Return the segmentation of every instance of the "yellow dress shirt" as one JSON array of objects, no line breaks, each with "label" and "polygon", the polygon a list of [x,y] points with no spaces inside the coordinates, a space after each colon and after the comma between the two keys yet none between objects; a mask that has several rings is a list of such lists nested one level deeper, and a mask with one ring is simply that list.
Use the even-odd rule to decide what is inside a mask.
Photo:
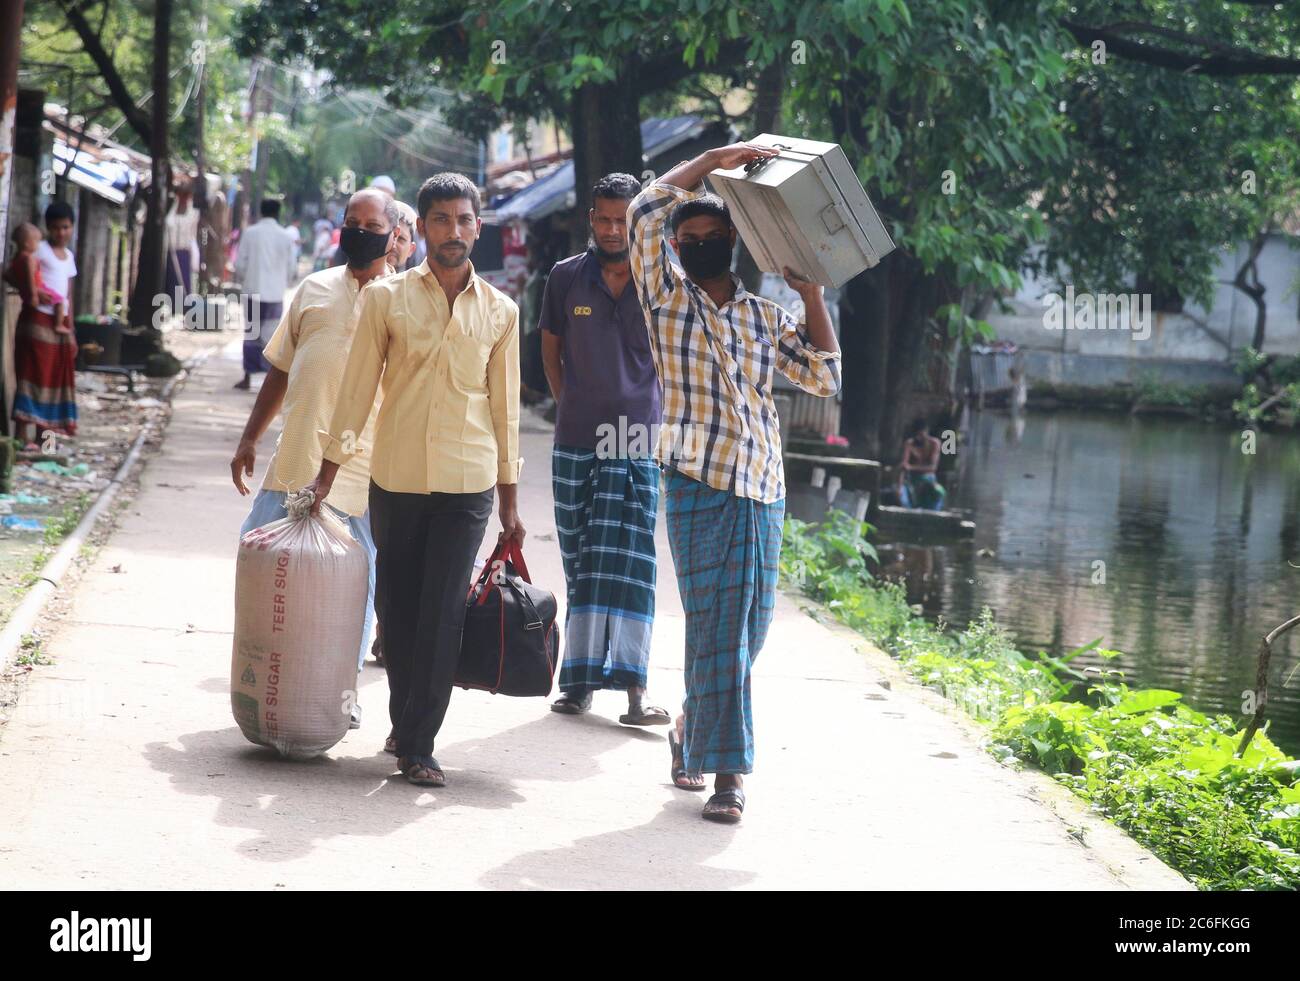
[{"label": "yellow dress shirt", "polygon": [[[270,364],[289,374],[281,413],[282,429],[276,449],[264,476],[262,489],[293,492],[314,480],[319,470],[323,449],[319,431],[328,426],[338,400],[349,350],[353,340],[363,291],[346,266],[336,266],[311,274],[302,281],[263,353]],[[365,513],[368,507],[369,469],[377,406],[372,406],[358,443],[358,451],[339,471],[326,502],[354,517]]]},{"label": "yellow dress shirt", "polygon": [[383,387],[370,470],[373,481],[384,490],[399,493],[477,493],[501,484],[517,484],[522,463],[519,453],[519,333],[517,304],[471,271],[468,285],[450,307],[427,262],[372,284],[365,291],[355,337],[344,374],[341,393],[326,435],[325,459],[344,465],[364,442],[363,429],[381,379]]}]

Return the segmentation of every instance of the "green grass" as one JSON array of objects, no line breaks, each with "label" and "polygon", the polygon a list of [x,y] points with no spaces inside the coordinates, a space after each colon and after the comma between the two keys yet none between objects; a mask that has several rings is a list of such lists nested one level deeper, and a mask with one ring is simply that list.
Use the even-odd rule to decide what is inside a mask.
[{"label": "green grass", "polygon": [[83,492],[74,500],[67,503],[60,515],[52,518],[47,522],[44,532],[45,543],[48,547],[56,549],[67,536],[74,530],[89,506],[92,497],[89,493]]},{"label": "green grass", "polygon": [[989,729],[989,751],[1005,762],[1019,761],[1041,768],[1201,888],[1220,890],[1294,890],[1300,887],[1300,766],[1260,732],[1240,760],[1233,756],[1243,728],[1229,715],[1206,715],[1187,706],[1176,691],[1128,688],[1121,673],[1104,667],[1078,671],[1070,663],[1085,650],[1094,650],[1107,662],[1119,655],[1094,643],[1061,658],[1024,655],[987,611],[961,631],[927,621],[907,605],[901,586],[873,581],[868,568],[870,527],[834,510],[826,524],[817,527],[787,518],[781,563],[783,577],[889,653],[919,682],[940,691]]},{"label": "green grass", "polygon": [[24,634],[21,639],[20,650],[15,659],[15,663],[21,667],[27,667],[41,665],[49,665],[54,663],[43,651],[40,639],[31,634]]}]

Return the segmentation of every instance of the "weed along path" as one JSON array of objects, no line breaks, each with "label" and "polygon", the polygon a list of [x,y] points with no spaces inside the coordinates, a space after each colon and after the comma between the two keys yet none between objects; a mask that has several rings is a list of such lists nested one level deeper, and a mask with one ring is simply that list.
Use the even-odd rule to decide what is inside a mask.
[{"label": "weed along path", "polygon": [[[85,576],[65,616],[44,647],[50,664],[35,667],[0,741],[0,879],[10,888],[636,888],[1175,889],[1190,885],[1125,836],[1095,819],[1050,780],[1001,766],[979,746],[977,730],[938,698],[906,682],[890,660],[853,632],[804,612],[809,603],[784,594],[753,681],[759,756],[743,824],[728,828],[699,820],[702,797],[672,788],[664,733],[619,727],[620,695],[603,693],[588,717],[551,714],[545,701],[456,691],[437,751],[450,783],[432,793],[393,778],[392,758],[382,754],[387,691],[383,670],[368,662],[359,684],[364,723],[321,759],[288,763],[245,741],[230,714],[229,691],[235,540],[249,502],[231,487],[228,463],[253,398],[230,387],[240,374],[237,344],[206,362],[179,393],[161,452],[145,466],[138,496]],[[530,536],[525,551],[535,581],[563,594],[550,491],[550,428],[530,414],[524,422],[521,512]],[[680,704],[683,619],[661,521],[658,603],[650,696],[658,704]],[[272,449],[270,436],[259,450],[258,481]]]}]

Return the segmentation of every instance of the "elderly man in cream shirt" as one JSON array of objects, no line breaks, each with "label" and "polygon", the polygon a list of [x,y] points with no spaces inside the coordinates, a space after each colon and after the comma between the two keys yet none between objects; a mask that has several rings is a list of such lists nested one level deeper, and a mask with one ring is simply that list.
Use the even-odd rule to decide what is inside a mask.
[{"label": "elderly man in cream shirt", "polygon": [[[322,440],[318,432],[326,428],[339,400],[344,372],[367,285],[388,274],[387,257],[399,216],[396,203],[375,189],[354,193],[347,206],[340,246],[348,249],[349,263],[310,274],[299,285],[288,308],[263,352],[271,367],[248,420],[231,465],[232,480],[241,494],[250,493],[242,478],[253,475],[257,443],[278,412],[283,418],[280,439],[240,534],[286,516],[286,495],[312,483],[322,461]],[[369,593],[357,668],[362,666],[374,620],[375,552],[368,511],[370,456],[377,410],[373,395],[357,441],[357,452],[341,470],[326,502],[346,521],[354,538],[366,548],[370,566]],[[354,728],[360,713],[353,711]]]}]

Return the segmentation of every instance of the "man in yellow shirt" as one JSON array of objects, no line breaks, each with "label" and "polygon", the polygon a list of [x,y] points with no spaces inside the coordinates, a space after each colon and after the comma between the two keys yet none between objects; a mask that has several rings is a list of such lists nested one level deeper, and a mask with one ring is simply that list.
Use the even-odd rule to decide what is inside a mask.
[{"label": "man in yellow shirt", "polygon": [[336,477],[365,439],[359,439],[382,379],[384,396],[376,424],[369,499],[377,556],[377,593],[390,691],[390,715],[394,730],[388,746],[409,782],[427,786],[444,786],[446,777],[432,753],[450,698],[459,652],[465,600],[476,555],[486,530],[496,487],[502,538],[523,542],[525,532],[517,514],[516,491],[522,460],[519,455],[519,329],[516,303],[477,276],[468,256],[482,229],[478,189],[463,175],[443,172],[428,179],[418,192],[417,231],[427,245],[427,261],[374,284],[366,293],[317,480],[313,483],[316,509],[331,493]]},{"label": "man in yellow shirt", "polygon": [[[242,478],[253,475],[257,443],[279,412],[284,421],[277,446],[240,535],[284,516],[286,495],[307,486],[319,471],[323,441],[317,432],[327,426],[339,397],[347,356],[353,342],[363,288],[386,273],[387,254],[399,216],[395,202],[377,190],[367,189],[353,194],[347,206],[341,241],[348,249],[349,263],[310,274],[301,283],[263,353],[270,366],[231,462],[232,481],[243,496],[250,493]],[[347,522],[353,537],[365,547],[370,561],[369,594],[357,667],[362,666],[374,618],[375,552],[368,512],[370,454],[376,411],[372,403],[359,440],[359,451],[340,472],[327,501]]]}]

